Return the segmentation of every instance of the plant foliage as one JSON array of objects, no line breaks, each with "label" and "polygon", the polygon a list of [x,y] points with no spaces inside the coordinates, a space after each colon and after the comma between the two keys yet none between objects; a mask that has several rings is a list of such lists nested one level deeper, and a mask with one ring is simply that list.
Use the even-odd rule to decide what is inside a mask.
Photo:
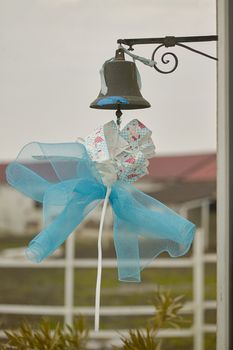
[{"label": "plant foliage", "polygon": [[180,324],[184,322],[183,318],[180,312],[183,307],[183,302],[184,296],[180,296],[174,297],[172,296],[170,291],[162,292],[158,291],[155,295],[152,301],[155,310],[154,314],[149,323],[156,333],[162,328],[167,327],[175,328],[179,328]]},{"label": "plant foliage", "polygon": [[162,292],[158,291],[155,296],[152,303],[155,309],[153,317],[149,321],[146,330],[130,330],[127,336],[120,337],[123,344],[122,348],[114,347],[115,350],[160,350],[162,345],[162,341],[158,335],[159,330],[165,327],[170,327],[175,328],[179,327],[180,323],[183,322],[183,317],[179,313],[183,306],[183,296],[173,298],[170,292]]},{"label": "plant foliage", "polygon": [[0,346],[0,350],[69,350],[85,350],[88,337],[88,331],[83,318],[79,317],[77,321],[75,322],[73,327],[66,325],[64,328],[59,322],[53,330],[49,321],[44,319],[38,325],[37,329],[34,329],[31,324],[27,322],[23,322],[18,330],[12,331],[4,331],[8,339],[8,343]]},{"label": "plant foliage", "polygon": [[[35,330],[29,322],[23,322],[18,330],[10,331],[4,331],[8,339],[7,344],[0,345],[0,350],[81,350],[85,350],[88,338],[88,330],[83,317],[79,317],[72,327],[68,325],[64,327],[59,323],[53,328],[48,320],[43,319]],[[153,316],[147,323],[146,328],[142,329],[129,330],[128,335],[121,337],[122,347],[114,347],[115,350],[161,350],[162,345],[162,341],[159,336],[159,332],[162,328],[167,327],[177,328],[184,322],[180,312],[183,306],[183,296],[173,297],[170,292],[163,292],[158,291],[152,301],[155,310]]]}]

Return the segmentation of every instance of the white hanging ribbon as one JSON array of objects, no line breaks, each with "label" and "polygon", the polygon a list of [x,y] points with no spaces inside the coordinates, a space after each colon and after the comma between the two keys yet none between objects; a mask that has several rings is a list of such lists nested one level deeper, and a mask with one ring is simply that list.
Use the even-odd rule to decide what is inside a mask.
[{"label": "white hanging ribbon", "polygon": [[97,333],[99,330],[100,308],[100,297],[101,285],[102,265],[102,239],[104,220],[105,216],[108,202],[111,191],[111,187],[107,187],[107,189],[103,205],[100,222],[98,238],[98,258],[97,275],[96,284],[95,305],[95,316],[94,329]]},{"label": "white hanging ribbon", "polygon": [[156,61],[139,56],[134,54],[130,51],[124,47],[120,45],[119,44],[119,48],[121,48],[124,52],[130,56],[135,60],[137,60],[141,62],[146,65],[153,67],[155,64],[156,66]]},{"label": "white hanging ribbon", "polygon": [[104,73],[104,70],[106,63],[110,62],[115,58],[113,57],[105,61],[100,70],[101,87],[101,93],[104,95],[106,95],[108,90],[108,88],[106,84]]},{"label": "white hanging ribbon", "polygon": [[136,71],[137,81],[139,89],[140,91],[142,87],[142,83],[140,74],[136,64],[135,59],[133,59],[134,63],[135,63]]}]

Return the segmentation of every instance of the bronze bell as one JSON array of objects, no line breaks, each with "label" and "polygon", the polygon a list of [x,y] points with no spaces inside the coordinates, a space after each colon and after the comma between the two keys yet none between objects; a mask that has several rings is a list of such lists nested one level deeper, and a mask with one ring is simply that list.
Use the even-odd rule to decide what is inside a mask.
[{"label": "bronze bell", "polygon": [[105,96],[101,91],[96,99],[91,103],[90,107],[98,109],[111,109],[116,110],[123,109],[121,110],[149,108],[150,107],[150,103],[144,99],[140,92],[137,80],[137,75],[136,66],[134,62],[129,61],[125,61],[124,55],[124,51],[122,49],[118,49],[114,60],[107,62],[104,66],[104,72],[103,72],[107,89]]}]

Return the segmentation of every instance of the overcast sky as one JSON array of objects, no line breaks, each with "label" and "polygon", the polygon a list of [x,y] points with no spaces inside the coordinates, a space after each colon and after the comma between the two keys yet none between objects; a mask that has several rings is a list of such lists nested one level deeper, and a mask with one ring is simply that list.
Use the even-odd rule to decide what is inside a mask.
[{"label": "overcast sky", "polygon": [[[30,141],[53,142],[71,142],[90,133],[95,126],[115,118],[115,112],[89,109],[89,105],[96,97],[100,88],[99,70],[104,61],[114,55],[117,38],[158,37],[168,35],[184,36],[193,35],[207,35],[216,34],[216,13],[215,0],[0,0],[0,160],[13,159],[22,146]],[[163,75],[151,68],[138,63],[142,81],[142,94],[151,104],[151,109],[123,112],[123,124],[134,118],[138,118],[151,128],[158,155],[172,153],[205,152],[214,151],[216,146],[216,62],[177,47],[172,50],[177,53],[179,60],[179,67],[173,74]],[[216,43],[189,44],[211,54],[216,56]],[[155,46],[136,46],[134,53],[150,57]]]}]

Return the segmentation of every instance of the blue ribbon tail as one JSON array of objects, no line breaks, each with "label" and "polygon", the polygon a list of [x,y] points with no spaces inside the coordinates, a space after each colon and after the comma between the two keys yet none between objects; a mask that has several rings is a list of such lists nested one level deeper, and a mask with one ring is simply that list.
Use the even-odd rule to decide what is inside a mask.
[{"label": "blue ribbon tail", "polygon": [[56,248],[60,246],[69,235],[82,220],[97,204],[100,199],[104,198],[105,192],[105,188],[100,182],[100,177],[96,170],[94,165],[90,160],[84,145],[77,143],[48,144],[44,143],[32,142],[23,147],[15,161],[8,166],[6,171],[7,181],[16,189],[32,199],[43,203],[43,210],[45,229],[38,234],[30,243],[26,255],[32,260],[39,262],[52,253]]},{"label": "blue ribbon tail", "polygon": [[[119,218],[119,216],[114,213],[114,243],[117,259],[118,274],[118,278],[120,281],[135,282],[141,282],[140,271],[140,266],[139,243],[138,238],[132,230],[127,226],[127,222]],[[119,211],[117,205],[113,205],[119,214]]]},{"label": "blue ribbon tail", "polygon": [[[45,196],[44,201],[44,206],[46,215],[45,220],[47,226],[29,243],[29,247],[26,251],[26,256],[31,260],[35,262],[40,262],[54,252],[68,237],[72,232],[81,222],[89,212],[95,208],[99,201],[103,199],[105,194],[104,187],[100,184],[94,181],[84,180],[77,180],[74,188],[74,181],[64,181],[59,184],[53,185]],[[57,217],[51,222],[53,215],[57,215]]]},{"label": "blue ribbon tail", "polygon": [[157,200],[149,196],[138,190],[131,185],[116,183],[113,187],[110,199],[114,213],[114,243],[116,251],[118,263],[118,271],[119,279],[125,281],[131,281],[140,282],[140,271],[149,264],[151,260],[163,252],[168,252],[171,257],[181,256],[187,253],[192,243],[196,229],[195,225],[172,210]]},{"label": "blue ribbon tail", "polygon": [[17,162],[13,162],[7,166],[6,173],[7,182],[17,190],[22,193],[36,201],[42,202],[44,194],[48,189],[51,184],[45,179],[38,175],[29,168]]}]

